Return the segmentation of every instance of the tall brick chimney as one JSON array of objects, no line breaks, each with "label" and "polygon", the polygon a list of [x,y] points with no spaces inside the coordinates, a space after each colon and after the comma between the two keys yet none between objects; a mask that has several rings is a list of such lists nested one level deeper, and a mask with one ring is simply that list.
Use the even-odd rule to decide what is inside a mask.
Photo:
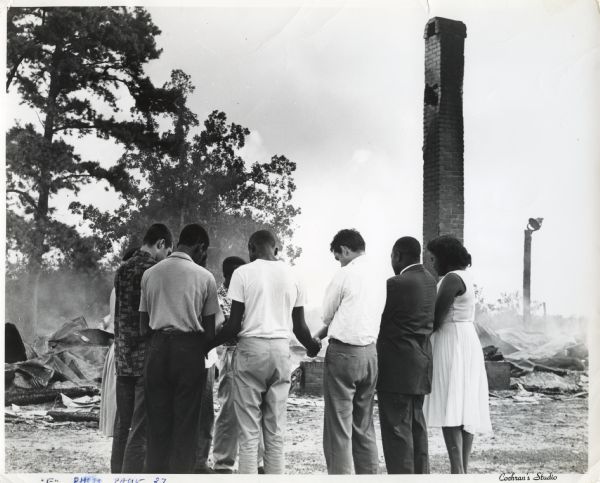
[{"label": "tall brick chimney", "polygon": [[424,142],[423,147],[424,170],[423,199],[423,242],[425,266],[435,275],[425,247],[431,239],[443,234],[450,234],[463,241],[464,217],[464,159],[462,91],[464,67],[464,40],[466,36],[466,26],[463,22],[437,17],[428,20],[425,30]]}]

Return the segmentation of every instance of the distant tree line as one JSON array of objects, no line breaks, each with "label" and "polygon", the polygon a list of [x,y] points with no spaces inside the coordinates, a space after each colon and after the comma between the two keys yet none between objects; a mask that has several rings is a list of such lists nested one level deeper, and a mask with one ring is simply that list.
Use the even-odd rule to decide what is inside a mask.
[{"label": "distant tree line", "polygon": [[[41,284],[65,279],[65,272],[85,274],[86,283],[98,284],[99,290],[86,290],[82,296],[88,306],[98,305],[97,297],[108,297],[112,270],[124,249],[140,243],[144,230],[153,222],[165,222],[176,235],[186,223],[198,222],[207,227],[213,241],[209,268],[216,269],[223,258],[231,254],[245,255],[247,236],[256,229],[267,227],[275,231],[286,248],[287,257],[293,261],[301,252],[291,244],[293,221],[300,211],[293,203],[295,164],[282,155],[274,155],[268,163],[250,162],[239,156],[250,130],[228,120],[225,113],[213,110],[198,133],[199,120],[187,105],[194,88],[189,74],[174,69],[168,82],[158,87],[144,74],[144,65],[162,55],[155,38],[161,33],[145,9],[120,7],[34,8],[8,8],[6,90],[16,89],[22,102],[37,113],[39,125],[17,123],[8,131],[6,141],[7,183],[7,320],[12,319],[29,337],[35,335],[38,322],[48,314],[47,306],[40,307],[40,294],[48,304],[62,301],[43,296],[57,289],[40,291]],[[120,196],[121,204],[115,212],[104,212],[94,205],[72,202],[69,208],[86,222],[87,231],[57,219],[51,200],[60,192],[78,193],[85,184],[106,181]],[[123,147],[124,155],[108,168],[97,160],[81,159],[67,137],[92,135],[115,141]],[[128,112],[121,107],[126,96],[134,103]],[[162,131],[158,124],[168,119],[170,127]],[[78,290],[76,286],[63,285],[64,290]]]}]

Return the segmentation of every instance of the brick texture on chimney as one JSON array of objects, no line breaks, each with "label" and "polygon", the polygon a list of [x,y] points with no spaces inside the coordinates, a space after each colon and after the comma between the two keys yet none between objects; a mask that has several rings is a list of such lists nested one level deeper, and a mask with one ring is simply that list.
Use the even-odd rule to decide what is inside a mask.
[{"label": "brick texture on chimney", "polygon": [[462,91],[464,67],[464,40],[466,36],[466,27],[463,22],[436,17],[429,20],[425,29],[425,70],[423,158],[424,162],[423,191],[423,242],[425,266],[435,275],[426,246],[430,240],[442,234],[451,234],[463,242],[464,216],[464,159]]}]

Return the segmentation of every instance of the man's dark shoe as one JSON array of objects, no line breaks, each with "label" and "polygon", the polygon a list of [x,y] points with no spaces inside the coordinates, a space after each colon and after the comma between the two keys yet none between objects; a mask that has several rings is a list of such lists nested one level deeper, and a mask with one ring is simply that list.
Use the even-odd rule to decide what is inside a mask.
[{"label": "man's dark shoe", "polygon": [[231,469],[215,469],[214,468],[213,473],[218,474],[233,474],[233,470]]},{"label": "man's dark shoe", "polygon": [[263,466],[259,466],[258,469],[258,474],[265,474],[265,471]]}]

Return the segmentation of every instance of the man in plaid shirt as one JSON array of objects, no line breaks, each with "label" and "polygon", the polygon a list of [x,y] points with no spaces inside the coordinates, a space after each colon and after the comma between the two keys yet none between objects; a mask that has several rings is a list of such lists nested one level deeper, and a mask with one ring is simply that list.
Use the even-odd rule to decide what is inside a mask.
[{"label": "man in plaid shirt", "polygon": [[125,262],[118,269],[114,282],[116,298],[114,327],[115,339],[115,361],[117,377],[116,389],[117,411],[111,458],[111,473],[143,473],[146,448],[146,414],[144,402],[144,391],[143,370],[148,342],[147,337],[140,334],[140,317],[139,312],[141,283],[142,276],[146,270],[167,257],[172,250],[173,242],[171,231],[163,224],[153,224],[144,236],[143,245]]}]

